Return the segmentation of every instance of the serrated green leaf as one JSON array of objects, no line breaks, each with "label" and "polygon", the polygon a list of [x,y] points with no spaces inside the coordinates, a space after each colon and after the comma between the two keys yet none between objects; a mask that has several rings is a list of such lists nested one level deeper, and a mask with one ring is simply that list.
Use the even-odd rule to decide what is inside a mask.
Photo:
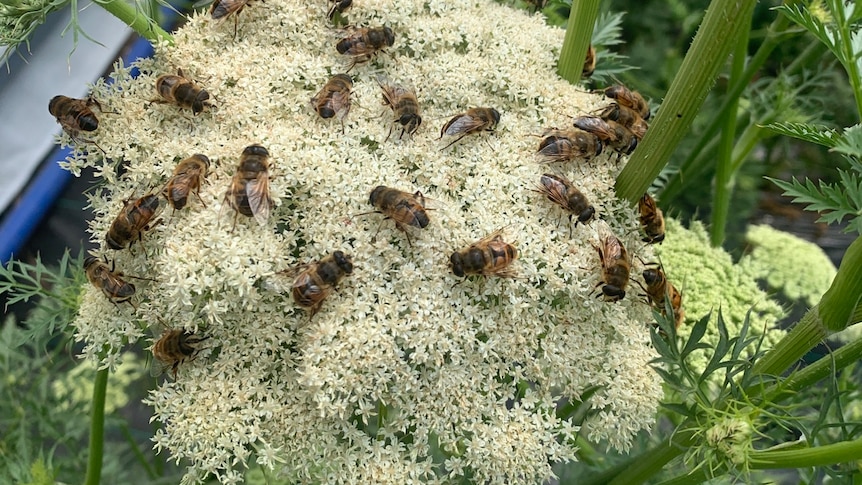
[{"label": "serrated green leaf", "polygon": [[596,50],[596,68],[589,80],[600,85],[611,83],[622,73],[637,68],[627,63],[628,57],[608,49],[609,46],[623,44],[621,23],[625,12],[610,13],[606,12],[599,15],[596,20],[592,36],[591,43]]},{"label": "serrated green leaf", "polygon": [[740,327],[738,334],[731,351],[730,358],[733,360],[737,360],[741,354],[745,347],[747,347],[751,341],[757,340],[757,336],[751,338],[747,337],[750,326],[750,318],[753,308],[750,308],[746,314],[745,318]]},{"label": "serrated green leaf", "polygon": [[844,8],[850,7],[846,10],[845,15],[847,19],[847,24],[851,25],[861,20],[862,20],[862,6],[857,2],[853,2],[849,4]]},{"label": "serrated green leaf", "polygon": [[654,329],[651,332],[651,341],[658,354],[670,361],[676,361],[676,352],[672,350],[668,343],[658,330]]},{"label": "serrated green leaf", "polygon": [[853,202],[852,207],[858,208],[862,207],[862,179],[855,174],[839,169],[838,170],[839,176],[841,180],[846,196]]},{"label": "serrated green leaf", "polygon": [[801,26],[823,43],[836,55],[842,63],[844,63],[843,54],[840,49],[836,45],[834,32],[828,27],[818,18],[812,15],[807,8],[801,5],[785,5],[777,6],[775,9],[782,13],[792,21]]},{"label": "serrated green leaf", "polygon": [[596,48],[613,45],[617,45],[622,43],[622,22],[625,12],[620,12],[614,13],[606,12],[600,14],[597,18],[595,24],[591,40],[592,44]]},{"label": "serrated green leaf", "polygon": [[851,156],[852,157],[859,158],[862,154],[862,125],[857,124],[851,127],[846,128],[839,138],[836,141],[833,151]]},{"label": "serrated green leaf", "polygon": [[[679,354],[679,352],[675,320],[666,316],[672,314],[672,311],[668,312],[666,307],[664,314],[657,309],[653,308],[652,313],[656,326],[659,332],[671,346],[675,356]],[[671,301],[667,298],[667,304]]]},{"label": "serrated green leaf", "polygon": [[777,122],[761,126],[777,134],[786,136],[832,148],[835,146],[840,136],[837,131],[822,125],[794,122]]},{"label": "serrated green leaf", "polygon": [[[862,54],[862,31],[857,30],[851,33],[851,47],[855,55],[856,59],[855,61],[858,69],[862,66],[862,58],[860,58],[860,54]],[[859,71],[862,72],[862,70]]]},{"label": "serrated green leaf", "polygon": [[659,367],[654,367],[654,371],[661,377],[665,384],[672,387],[676,389],[683,389],[679,376],[670,372],[663,368]]},{"label": "serrated green leaf", "polygon": [[[808,204],[804,210],[822,212],[818,222],[839,223],[847,216],[850,220],[850,224],[845,232],[854,230],[858,232],[862,226],[862,221],[859,216],[862,215],[862,205],[854,202],[860,198],[859,192],[862,192],[862,184],[854,174],[849,174],[846,183],[838,186],[822,183],[818,187],[810,180],[806,179],[804,185],[793,176],[791,183],[766,177],[771,181],[784,190],[783,195],[794,197],[793,202]],[[849,194],[842,189],[846,185],[853,193]]]}]

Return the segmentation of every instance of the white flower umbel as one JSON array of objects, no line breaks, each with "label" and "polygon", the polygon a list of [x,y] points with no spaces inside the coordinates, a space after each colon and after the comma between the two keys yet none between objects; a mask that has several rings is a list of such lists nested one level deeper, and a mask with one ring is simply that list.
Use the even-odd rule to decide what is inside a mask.
[{"label": "white flower umbel", "polygon": [[[587,163],[543,166],[533,157],[543,128],[569,126],[572,116],[594,112],[608,101],[567,84],[554,73],[563,33],[526,14],[487,2],[361,0],[347,12],[349,23],[361,27],[389,26],[395,34],[395,46],[352,70],[354,106],[344,122],[320,119],[308,103],[330,76],[345,70],[350,62],[334,49],[340,34],[326,21],[327,2],[253,2],[239,15],[236,39],[232,19],[220,23],[198,13],[175,35],[175,45],[159,45],[155,59],[137,62],[142,75],[132,80],[129,68],[117,67],[114,85],[97,84],[93,92],[106,109],[94,138],[111,163],[94,156],[69,159],[70,171],[94,165],[106,184],[90,201],[97,215],[90,225],[94,241],[105,247],[104,234],[126,199],[161,190],[179,160],[199,152],[212,159],[211,171],[200,192],[206,207],[192,196],[183,211],[164,210],[161,223],[130,250],[105,252],[124,273],[154,280],[131,280],[138,288],[132,305],[114,306],[97,288],[88,288],[76,326],[87,355],[111,366],[125,345],[142,337],[147,326],[183,327],[210,335],[197,358],[180,366],[177,381],[167,380],[148,399],[163,427],[155,437],[156,447],[190,463],[186,481],[192,483],[213,472],[224,482],[233,482],[252,459],[293,482],[402,483],[470,477],[477,483],[541,482],[554,475],[549,464],[576,459],[575,434],[625,450],[637,432],[651,427],[661,391],[660,378],[650,369],[649,310],[632,282],[624,300],[611,304],[595,297],[600,274],[596,244],[599,221],[571,229],[566,215],[533,190],[545,170],[565,174],[594,204],[598,213],[633,254],[652,259],[639,240],[634,209],[616,199],[611,185],[623,162],[611,150]],[[267,226],[241,215],[233,229],[233,211],[223,200],[244,148],[257,142],[271,153],[271,188],[275,206]],[[313,317],[295,305],[278,272],[322,258],[337,249],[353,256],[355,267]],[[499,228],[519,252],[515,278],[472,277],[460,282],[449,269],[449,256]],[[380,214],[370,214],[369,192],[379,184],[427,196],[431,223],[424,229],[409,228],[411,241]],[[215,107],[196,116],[171,104],[153,103],[155,78],[179,69],[209,92]],[[415,135],[400,137],[400,124],[385,142],[394,114],[382,105],[378,77],[416,89],[423,123]],[[496,132],[468,136],[448,149],[438,132],[451,116],[477,106],[493,107],[502,114]],[[589,409],[583,422],[572,422],[572,408]]]}]

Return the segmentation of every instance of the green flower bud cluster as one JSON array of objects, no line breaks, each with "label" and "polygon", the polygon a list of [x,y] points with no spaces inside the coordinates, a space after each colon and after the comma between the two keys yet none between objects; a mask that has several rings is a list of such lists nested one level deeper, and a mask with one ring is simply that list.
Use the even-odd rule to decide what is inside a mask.
[{"label": "green flower bud cluster", "polygon": [[837,271],[834,265],[819,246],[786,232],[778,230],[766,225],[756,225],[750,227],[746,234],[746,242],[753,248],[740,261],[740,266],[766,282],[769,289],[779,291],[789,300],[804,300],[808,306],[814,306],[828,289]]},{"label": "green flower bud cluster", "polygon": [[[686,313],[686,321],[678,330],[683,339],[688,337],[691,324],[711,312],[712,318],[703,342],[715,346],[719,337],[715,323],[720,309],[731,337],[737,334],[749,311],[752,335],[766,334],[763,348],[769,348],[784,335],[784,331],[775,326],[784,315],[782,308],[757,286],[759,274],[751,265],[734,264],[730,255],[720,248],[710,246],[709,235],[701,223],[695,223],[687,230],[679,221],[669,218],[665,221],[670,235],[656,251],[664,267],[667,277],[683,294],[683,307]],[[691,363],[695,369],[702,369],[710,356],[703,352],[694,352]]]}]

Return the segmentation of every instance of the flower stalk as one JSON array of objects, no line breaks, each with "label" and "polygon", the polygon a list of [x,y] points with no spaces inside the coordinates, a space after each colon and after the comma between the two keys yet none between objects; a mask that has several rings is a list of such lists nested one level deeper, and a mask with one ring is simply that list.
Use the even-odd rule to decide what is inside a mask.
[{"label": "flower stalk", "polygon": [[[751,59],[745,72],[740,81],[746,81],[734,83],[725,95],[725,102],[719,110],[719,115],[714,118],[700,136],[699,140],[689,154],[679,165],[679,169],[662,190],[661,198],[670,200],[677,196],[685,189],[684,180],[692,180],[696,178],[711,166],[708,159],[715,149],[718,139],[714,136],[722,126],[723,117],[731,108],[732,102],[741,96],[744,89],[757,73],[774,48],[779,44],[781,40],[786,40],[787,35],[776,35],[776,41],[770,42],[768,38],[758,51]],[[788,74],[792,74],[800,72],[816,58],[820,57],[826,51],[826,47],[819,43],[812,43],[790,64],[782,71]],[[771,91],[775,89],[776,78],[765,91]]]},{"label": "flower stalk", "polygon": [[786,336],[779,341],[774,347],[755,363],[751,372],[755,375],[779,375],[789,368],[829,334],[819,315],[818,305],[808,311]]},{"label": "flower stalk", "polygon": [[837,274],[830,288],[824,295],[818,307],[819,318],[823,321],[824,326],[831,331],[838,331],[842,330],[857,320],[853,315],[858,314],[862,297],[862,280],[859,276],[862,272],[862,236],[858,238],[849,246],[842,260]]},{"label": "flower stalk", "polygon": [[564,42],[562,47],[558,64],[558,72],[561,77],[575,86],[580,82],[587,51],[589,47],[595,23],[599,10],[599,2],[595,0],[573,0],[567,26]]},{"label": "flower stalk", "polygon": [[633,203],[639,199],[667,162],[681,139],[687,134],[692,123],[719,71],[724,64],[731,50],[747,32],[756,2],[740,2],[733,0],[713,0],[710,5],[700,26],[691,47],[685,57],[678,73],[673,81],[655,120],[630,160],[617,179],[616,188],[617,195]]},{"label": "flower stalk", "polygon": [[99,485],[101,476],[104,436],[104,421],[105,401],[109,369],[105,368],[97,371],[95,381],[92,401],[91,424],[89,444],[89,453],[87,469],[85,481],[85,485]]},{"label": "flower stalk", "polygon": [[749,464],[752,469],[771,469],[812,467],[827,466],[842,463],[853,462],[862,459],[862,439],[855,440],[808,448],[785,450],[753,450],[749,452]]},{"label": "flower stalk", "polygon": [[759,386],[746,390],[746,395],[754,399],[760,394],[762,402],[778,402],[803,390],[836,373],[841,369],[853,364],[862,358],[862,338],[841,347],[833,352],[827,357],[821,358],[814,363],[792,374],[782,381],[765,388]]},{"label": "flower stalk", "polygon": [[173,38],[171,34],[162,29],[153,19],[143,14],[131,4],[123,0],[108,0],[95,2],[113,15],[126,24],[144,38],[154,43],[161,41],[173,42]]},{"label": "flower stalk", "polygon": [[[848,18],[845,9],[847,8],[843,1],[836,1],[834,0],[829,2],[830,8],[835,13],[834,18],[841,35],[837,35],[837,48],[842,53],[838,57],[847,72],[849,81],[853,90],[857,111],[862,117],[862,78],[857,61],[858,58],[857,47],[853,45],[857,42],[855,33],[851,31],[854,27]],[[856,16],[858,20],[858,14]]]},{"label": "flower stalk", "polygon": [[581,482],[585,485],[596,485],[603,484],[616,485],[644,483],[659,472],[665,465],[678,456],[682,455],[688,447],[694,444],[694,434],[689,430],[683,430],[674,435],[671,439],[662,442],[649,450],[602,473],[588,478]]},{"label": "flower stalk", "polygon": [[[731,196],[735,182],[735,170],[733,166],[733,161],[734,142],[736,137],[738,104],[739,98],[735,97],[730,100],[731,102],[727,110],[723,114],[724,124],[720,139],[716,175],[713,194],[712,217],[712,223],[710,229],[711,243],[714,248],[721,245],[725,238],[727,218],[729,210]],[[745,61],[749,35],[747,31],[738,39],[736,49],[733,56],[730,79],[732,83],[736,82],[744,75]]]}]

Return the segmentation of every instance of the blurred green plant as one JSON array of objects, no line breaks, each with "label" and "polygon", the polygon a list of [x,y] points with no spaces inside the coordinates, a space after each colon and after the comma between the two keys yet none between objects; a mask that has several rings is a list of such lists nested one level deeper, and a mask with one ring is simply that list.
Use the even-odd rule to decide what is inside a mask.
[{"label": "blurred green plant", "polygon": [[[862,427],[848,426],[843,409],[846,394],[837,383],[839,375],[862,355],[862,345],[856,340],[802,369],[796,369],[800,359],[827,336],[862,320],[862,239],[857,239],[848,249],[835,279],[821,300],[771,349],[761,353],[758,339],[749,339],[748,318],[739,332],[731,335],[723,321],[716,326],[720,337],[716,344],[702,341],[708,327],[708,317],[697,322],[682,345],[677,343],[674,325],[656,313],[659,329],[654,336],[654,344],[661,355],[656,367],[681,401],[666,403],[672,417],[685,416],[670,436],[642,453],[591,478],[588,483],[630,484],[650,481],[675,458],[684,456],[689,466],[684,473],[663,483],[697,483],[727,474],[749,482],[752,470],[801,467],[828,467],[862,458]],[[783,121],[785,129],[803,127],[802,133],[817,132],[810,107],[798,101],[793,89],[778,90],[782,85],[794,87],[801,83],[786,81],[794,76],[815,80],[818,75],[808,74],[821,48],[815,43],[806,48],[791,69],[782,70],[768,85],[766,97],[755,91],[749,99],[797,100],[789,103],[768,102],[765,116],[743,119],[745,125],[738,124],[740,108],[755,106],[740,99],[770,55],[783,40],[800,35],[801,30],[790,26],[793,15],[782,15],[773,20],[752,60],[746,64],[747,45],[752,33],[747,24],[754,10],[745,11],[719,0],[713,1],[649,131],[617,180],[618,195],[635,201],[663,169],[700,110],[707,90],[731,49],[735,52],[728,79],[729,87],[718,114],[698,143],[701,148],[712,146],[705,159],[698,159],[699,149],[688,158],[713,169],[713,184],[711,241],[716,246],[724,241],[730,195],[746,153],[777,129],[763,129],[773,122]],[[841,51],[854,94],[859,91],[859,69],[847,67],[859,61],[856,7],[835,1],[826,6],[814,2],[821,23],[839,15],[843,17],[819,36],[833,42],[826,47]],[[816,194],[809,191],[803,195],[819,202],[818,208],[828,211],[827,222],[858,215],[860,185],[857,179],[839,172],[846,187]],[[813,416],[813,425],[807,427],[801,423],[812,420],[812,412],[799,405],[812,397],[797,394],[825,378],[829,391]],[[701,348],[711,356],[702,374],[688,360]],[[842,152],[858,159],[858,147],[849,134],[840,140]],[[720,368],[728,378],[718,387],[701,387]],[[757,342],[754,358],[740,358],[741,350]],[[828,437],[815,431],[842,427],[842,433]],[[821,132],[812,138],[834,140],[833,132]],[[803,4],[795,3],[796,12],[808,12],[806,19],[814,18]],[[722,50],[712,45],[719,39],[729,48]],[[821,83],[812,82],[799,90],[812,89]],[[770,438],[776,428],[784,431]],[[676,175],[685,183],[684,172]]]},{"label": "blurred green plant", "polygon": [[[854,231],[862,235],[862,157],[862,125],[857,124],[846,129],[841,133],[818,124],[804,121],[782,119],[764,126],[773,132],[823,146],[840,155],[849,166],[848,170],[837,169],[839,184],[823,182],[816,186],[809,178],[802,182],[793,177],[790,182],[770,178],[786,195],[794,197],[794,202],[808,204],[806,210],[822,212],[819,221],[829,223],[841,223],[847,218],[846,232]],[[855,2],[846,2],[838,0],[812,2],[807,6],[799,4],[779,6],[777,10],[811,34],[832,53],[844,69],[851,86],[856,108],[856,120],[862,118],[862,48],[859,22],[862,18],[862,7]]]},{"label": "blurred green plant", "polygon": [[83,265],[83,251],[73,258],[67,250],[58,263],[58,267],[53,270],[46,267],[38,256],[33,264],[12,260],[4,267],[0,265],[0,294],[7,295],[7,306],[22,302],[32,302],[35,306],[25,323],[22,330],[14,334],[20,341],[15,342],[16,346],[28,342],[33,342],[43,338],[45,334],[52,335],[64,333],[76,314],[80,303],[82,285],[88,281],[82,269]]},{"label": "blurred green plant", "polygon": [[[140,451],[153,432],[134,430],[118,412],[127,405],[138,407],[152,381],[143,378],[145,366],[141,359],[129,358],[117,373],[98,371],[88,362],[77,362],[72,357],[70,324],[78,310],[83,285],[88,284],[83,269],[83,252],[72,258],[67,250],[56,268],[48,268],[38,257],[32,264],[11,260],[6,267],[0,267],[0,293],[6,297],[7,305],[27,303],[30,310],[24,323],[8,317],[0,329],[0,364],[5,371],[0,383],[0,468],[0,483],[17,483],[28,484],[81,483],[86,472],[90,474],[87,483],[138,483],[145,475],[147,483],[176,483],[179,478],[176,467],[166,467],[164,460]],[[90,413],[100,407],[108,413],[98,420],[91,419]],[[93,447],[104,447],[106,440],[111,453],[93,453]],[[93,377],[100,373],[105,377],[103,388]],[[100,474],[94,473],[91,461],[98,461]]]}]

